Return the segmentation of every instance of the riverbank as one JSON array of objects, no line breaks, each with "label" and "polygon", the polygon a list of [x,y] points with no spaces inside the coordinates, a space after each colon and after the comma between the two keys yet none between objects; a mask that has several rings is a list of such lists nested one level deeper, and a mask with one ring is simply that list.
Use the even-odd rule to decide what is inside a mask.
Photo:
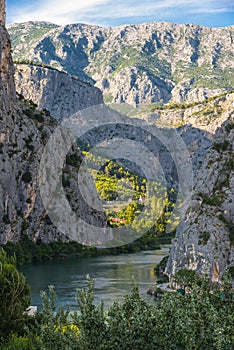
[{"label": "riverbank", "polygon": [[59,241],[46,244],[39,240],[36,242],[32,242],[27,236],[23,236],[19,242],[9,242],[3,246],[4,250],[11,256],[16,255],[17,263],[19,266],[30,263],[37,263],[45,261],[53,260],[78,259],[110,255],[118,255],[136,253],[145,250],[160,250],[162,244],[170,244],[172,236],[155,238],[148,235],[145,235],[137,240],[126,245],[118,247],[105,249],[99,249],[95,247],[87,247],[73,241],[71,242],[65,242]]}]

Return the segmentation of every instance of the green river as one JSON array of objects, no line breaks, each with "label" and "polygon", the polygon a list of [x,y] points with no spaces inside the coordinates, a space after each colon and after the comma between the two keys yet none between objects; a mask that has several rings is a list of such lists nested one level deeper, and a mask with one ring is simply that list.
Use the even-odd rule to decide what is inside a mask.
[{"label": "green river", "polygon": [[22,266],[21,270],[25,275],[31,287],[32,297],[32,304],[41,308],[41,302],[40,291],[48,289],[48,285],[54,285],[57,296],[57,305],[70,305],[72,310],[76,304],[75,297],[76,293],[76,289],[85,287],[87,273],[96,280],[95,289],[95,304],[104,299],[104,303],[109,303],[120,298],[131,289],[132,277],[137,281],[140,293],[143,298],[150,298],[146,293],[147,289],[153,284],[155,280],[154,269],[155,265],[169,252],[170,246],[165,244],[161,250],[143,251],[138,253],[115,256],[103,256],[79,259],[71,259],[56,261],[51,261],[38,264]]}]

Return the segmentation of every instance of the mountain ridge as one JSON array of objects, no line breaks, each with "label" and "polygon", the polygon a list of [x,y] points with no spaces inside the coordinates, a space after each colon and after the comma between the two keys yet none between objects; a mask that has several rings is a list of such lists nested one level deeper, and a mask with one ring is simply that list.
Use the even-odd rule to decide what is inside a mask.
[{"label": "mountain ridge", "polygon": [[[124,25],[108,28],[85,24],[72,24],[58,27],[48,30],[43,24],[40,29],[40,22],[36,22],[36,30],[32,30],[32,24],[23,24],[11,25],[9,29],[13,44],[13,55],[15,60],[22,59],[28,59],[53,66],[94,84],[103,91],[106,102],[120,103],[124,102],[133,105],[156,102],[164,103],[170,101],[178,102],[193,101],[222,93],[233,89],[234,75],[233,57],[234,47],[234,26],[219,28],[212,28],[196,25],[173,24],[166,22],[152,22],[135,25]],[[23,40],[18,36],[19,28],[24,31]],[[27,51],[27,58],[23,53]],[[39,30],[43,30],[42,35]]]},{"label": "mountain ridge", "polygon": [[120,28],[128,26],[139,26],[143,25],[159,23],[163,24],[165,23],[173,25],[178,25],[178,26],[182,25],[191,26],[195,26],[214,29],[221,29],[225,28],[234,27],[234,24],[221,26],[213,26],[203,25],[195,23],[179,23],[171,21],[147,21],[140,23],[128,23],[117,25],[109,26],[94,24],[83,22],[73,22],[64,24],[60,24],[48,21],[34,20],[30,20],[32,21],[17,22],[7,23],[6,28],[8,28],[12,26],[16,26],[19,24],[33,23],[37,24],[38,23],[42,23],[59,27],[65,27],[71,25],[76,25],[76,24],[80,25],[93,26],[101,28],[116,28],[120,27]]}]

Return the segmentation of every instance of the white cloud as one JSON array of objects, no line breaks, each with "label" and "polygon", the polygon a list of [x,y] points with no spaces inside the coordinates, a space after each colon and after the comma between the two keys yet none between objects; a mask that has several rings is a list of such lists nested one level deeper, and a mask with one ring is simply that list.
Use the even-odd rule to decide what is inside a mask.
[{"label": "white cloud", "polygon": [[145,17],[146,21],[153,16],[159,20],[172,20],[179,17],[184,16],[186,22],[186,15],[197,14],[216,14],[231,11],[233,11],[233,3],[229,0],[220,1],[216,0],[144,0],[146,1],[132,0],[70,0],[67,2],[63,0],[41,0],[35,4],[33,0],[29,6],[11,8],[9,15],[9,22],[40,21],[47,21],[59,24],[65,24],[77,22],[83,22],[99,24],[110,24],[114,21],[117,22],[127,18],[133,22],[135,18]]},{"label": "white cloud", "polygon": [[65,24],[73,22],[78,17],[84,12],[88,9],[93,8],[98,5],[108,3],[109,0],[69,0],[69,2],[62,0],[52,0],[50,1],[42,0],[36,3],[33,3],[29,6],[21,7],[17,7],[11,8],[11,12],[9,18],[10,22],[40,21],[45,21],[54,22],[60,24]]}]

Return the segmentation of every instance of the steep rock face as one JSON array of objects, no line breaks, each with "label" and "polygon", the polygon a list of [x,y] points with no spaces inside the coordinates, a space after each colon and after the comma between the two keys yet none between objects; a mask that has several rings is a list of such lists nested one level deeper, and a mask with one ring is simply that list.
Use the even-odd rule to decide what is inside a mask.
[{"label": "steep rock face", "polygon": [[197,101],[233,88],[234,70],[233,60],[234,44],[234,27],[211,28],[194,25],[179,25],[161,22],[121,26],[113,28],[104,28],[92,25],[78,24],[67,25],[62,27],[42,22],[29,22],[29,23],[9,25],[9,29],[13,42],[13,52],[15,60],[31,60],[44,63],[78,76],[82,79],[94,82],[104,92],[106,102],[126,102],[134,105],[172,100],[176,102]]},{"label": "steep rock face", "polygon": [[[144,108],[132,109],[126,110],[126,114],[131,117],[135,116],[146,121],[151,125],[161,128],[176,128],[179,134],[183,139],[191,155],[193,164],[193,168],[195,172],[202,162],[206,153],[210,146],[213,138],[217,130],[228,118],[234,106],[234,93],[230,93],[211,98],[207,101],[195,104],[193,103],[181,106],[176,104],[170,108],[158,109],[152,105],[151,107],[147,106]],[[147,108],[152,110],[147,112]]]},{"label": "steep rock face", "polygon": [[114,74],[112,78],[100,80],[99,75],[94,75],[94,77],[97,81],[96,87],[97,85],[106,95],[106,102],[110,101],[113,103],[126,103],[132,105],[138,105],[142,103],[147,102],[154,103],[152,102],[162,101],[166,102],[170,100],[171,96],[172,82],[167,82],[162,79],[158,77],[153,76],[139,68],[134,66],[130,66],[122,69],[118,74]]},{"label": "steep rock face", "polygon": [[[16,98],[13,75],[14,69],[11,58],[9,37],[5,28],[5,2],[1,0],[0,29],[0,135],[0,170],[1,174],[0,181],[0,244],[10,241],[18,241],[22,234],[26,234],[33,240],[41,239],[45,242],[61,239],[66,240],[70,239],[60,232],[51,222],[42,203],[39,188],[39,166],[44,147],[56,126],[54,120],[49,116],[47,112],[39,112],[32,103],[26,102],[22,104]],[[67,184],[66,192],[69,197],[70,204],[74,211],[79,217],[83,212],[85,217],[91,224],[98,225],[103,225],[105,221],[105,216],[101,213],[91,212],[86,203],[81,200],[80,194],[75,180],[77,175],[77,169],[81,160],[80,154],[76,153],[75,146],[72,146],[71,153],[76,160],[71,164],[67,164],[64,168],[64,178]]]},{"label": "steep rock face", "polygon": [[51,114],[54,117],[60,120],[73,114],[80,110],[84,109],[91,106],[103,103],[103,100],[101,91],[87,83],[83,82],[77,78],[73,77],[68,74],[52,69],[30,65],[18,64],[16,66],[15,77],[16,91],[24,96],[25,99],[29,99],[38,105],[41,109],[45,108],[49,110]]},{"label": "steep rock face", "polygon": [[171,277],[180,269],[184,268],[196,270],[199,273],[207,273],[214,281],[218,280],[228,266],[234,265],[234,250],[233,233],[234,211],[234,165],[233,161],[234,157],[234,113],[233,110],[229,112],[229,118],[223,124],[217,133],[211,147],[203,164],[197,175],[193,196],[189,208],[177,230],[175,239],[173,241],[166,272]]},{"label": "steep rock face", "polygon": [[0,35],[1,39],[0,44],[0,77],[1,75],[0,84],[0,103],[2,111],[9,111],[11,102],[16,98],[13,75],[14,71],[11,55],[11,49],[9,36],[3,24],[5,23],[5,9],[1,1],[1,6],[0,29]]},{"label": "steep rock face", "polygon": [[211,97],[217,95],[221,94],[223,91],[223,89],[219,89],[212,88],[212,86],[208,87],[197,87],[193,88],[193,79],[185,79],[185,80],[179,83],[173,88],[172,92],[172,96],[171,100],[176,103],[182,103],[186,101],[191,102],[193,102],[207,100]]},{"label": "steep rock face", "polygon": [[227,114],[233,110],[234,100],[234,94],[232,93],[222,94],[222,95],[210,98],[206,101],[194,104],[192,103],[182,106],[175,104],[175,107],[170,108],[158,109],[154,107],[150,108],[152,109],[151,113],[144,111],[136,113],[139,118],[147,120],[149,123],[154,124],[160,127],[176,127],[174,128],[182,127],[186,125],[191,125],[192,127],[201,129],[210,133],[215,134],[217,128],[221,126],[226,119],[227,121],[229,114]]},{"label": "steep rock face", "polygon": [[5,25],[6,19],[6,14],[5,3],[6,2],[2,1],[0,3],[0,23],[2,26]]}]

